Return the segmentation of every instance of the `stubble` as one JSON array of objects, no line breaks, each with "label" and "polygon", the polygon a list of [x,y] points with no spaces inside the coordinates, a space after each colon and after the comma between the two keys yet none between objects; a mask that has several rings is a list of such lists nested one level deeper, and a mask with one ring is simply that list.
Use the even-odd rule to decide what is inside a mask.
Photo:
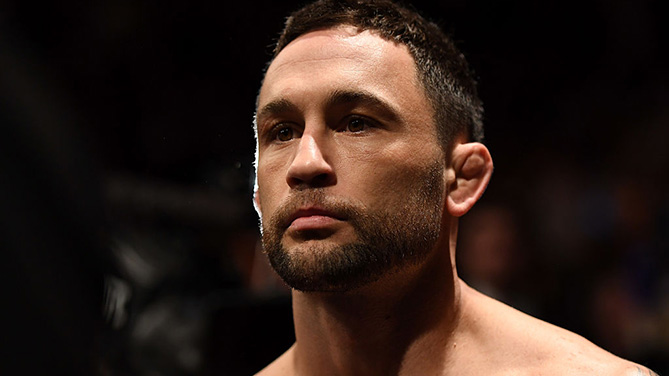
[{"label": "stubble", "polygon": [[[263,223],[263,247],[272,266],[283,280],[294,289],[307,292],[343,292],[353,290],[378,280],[384,276],[421,263],[435,246],[440,233],[444,191],[442,163],[435,163],[416,173],[416,179],[406,179],[414,182],[406,190],[406,196],[393,200],[384,208],[376,211],[368,210],[360,203],[343,198],[329,196],[327,188],[315,188],[294,191],[269,220]],[[320,238],[318,232],[301,234],[299,243],[288,249],[282,242],[292,214],[299,208],[311,205],[320,207],[342,218],[351,225],[357,238],[349,243],[333,244]]]}]

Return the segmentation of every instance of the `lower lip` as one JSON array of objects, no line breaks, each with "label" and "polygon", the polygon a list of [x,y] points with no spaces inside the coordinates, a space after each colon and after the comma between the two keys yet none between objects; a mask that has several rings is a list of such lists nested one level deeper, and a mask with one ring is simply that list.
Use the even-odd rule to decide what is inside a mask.
[{"label": "lower lip", "polygon": [[339,220],[328,216],[315,215],[313,216],[308,216],[296,218],[291,224],[289,228],[295,231],[315,230],[320,229],[330,226]]}]

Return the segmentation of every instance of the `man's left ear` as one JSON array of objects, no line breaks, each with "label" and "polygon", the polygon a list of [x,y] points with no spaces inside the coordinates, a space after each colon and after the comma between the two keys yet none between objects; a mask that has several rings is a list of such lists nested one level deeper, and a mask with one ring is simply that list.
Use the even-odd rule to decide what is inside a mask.
[{"label": "man's left ear", "polygon": [[483,144],[476,142],[470,143],[458,144],[453,148],[451,163],[452,174],[449,174],[447,204],[447,209],[450,214],[455,217],[459,217],[467,213],[483,194],[490,180],[493,169],[493,164],[492,159],[488,150]]}]

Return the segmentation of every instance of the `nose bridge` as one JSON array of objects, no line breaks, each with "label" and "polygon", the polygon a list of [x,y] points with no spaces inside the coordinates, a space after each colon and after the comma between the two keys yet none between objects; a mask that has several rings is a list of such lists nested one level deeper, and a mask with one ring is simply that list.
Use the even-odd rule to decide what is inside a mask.
[{"label": "nose bridge", "polygon": [[324,159],[325,156],[322,149],[325,142],[322,135],[320,135],[315,131],[306,129],[299,142],[298,147],[294,161],[297,160],[303,160],[300,162],[311,164],[316,162],[319,160]]},{"label": "nose bridge", "polygon": [[320,186],[329,184],[333,182],[334,172],[329,160],[330,158],[328,147],[327,130],[323,127],[311,126],[307,125],[297,145],[294,157],[287,172],[287,182],[291,187],[301,184],[307,184]]}]

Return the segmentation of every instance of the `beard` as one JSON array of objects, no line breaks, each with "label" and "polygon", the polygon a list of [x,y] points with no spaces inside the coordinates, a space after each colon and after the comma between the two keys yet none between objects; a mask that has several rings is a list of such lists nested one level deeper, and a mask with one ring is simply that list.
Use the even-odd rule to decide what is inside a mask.
[{"label": "beard", "polygon": [[[424,261],[437,242],[440,233],[444,190],[442,163],[435,163],[405,180],[409,186],[404,196],[385,205],[383,209],[374,211],[367,209],[360,203],[347,199],[327,196],[327,188],[312,188],[294,191],[266,224],[263,220],[262,243],[270,263],[280,277],[292,288],[306,292],[344,292],[360,288],[381,278],[419,264]],[[345,220],[353,228],[357,239],[345,244],[331,244],[323,238],[328,236],[316,231],[297,234],[302,242],[287,250],[282,241],[285,231],[290,225],[290,217],[297,209],[310,205],[318,206]]]}]

